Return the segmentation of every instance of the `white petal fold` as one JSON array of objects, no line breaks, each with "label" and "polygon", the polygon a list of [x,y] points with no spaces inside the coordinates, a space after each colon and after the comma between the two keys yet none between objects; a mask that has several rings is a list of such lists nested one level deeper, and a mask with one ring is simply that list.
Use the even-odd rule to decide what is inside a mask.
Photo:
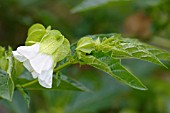
[{"label": "white petal fold", "polygon": [[12,51],[13,55],[18,61],[23,62],[26,60],[26,57],[23,56],[16,51]]},{"label": "white petal fold", "polygon": [[39,84],[44,87],[47,88],[51,88],[52,86],[53,69],[54,60],[53,60],[52,56],[42,53],[39,52],[40,46],[40,45],[41,44],[37,43],[31,46],[21,46],[17,48],[17,51],[12,51],[13,55],[18,61],[23,62],[24,67],[29,71],[30,71],[34,79],[38,78]]},{"label": "white petal fold", "polygon": [[47,71],[43,71],[42,74],[41,73],[38,77],[38,80],[40,84],[41,85],[46,88],[52,88],[52,81],[53,73],[53,69],[51,69]]},{"label": "white petal fold", "polygon": [[49,55],[44,54],[40,53],[38,55],[31,59],[30,58],[30,63],[33,68],[36,72],[40,74],[43,70],[48,70],[53,67],[53,60],[51,56]]},{"label": "white petal fold", "polygon": [[40,75],[36,72],[34,71],[31,73],[34,79],[35,79]]},{"label": "white petal fold", "polygon": [[34,70],[31,65],[29,61],[30,60],[27,60],[23,62],[24,67],[29,71],[31,72],[34,71]]},{"label": "white petal fold", "polygon": [[40,46],[40,45],[41,44],[37,43],[31,46],[21,46],[17,48],[17,52],[28,59],[30,59],[34,57],[38,54]]}]

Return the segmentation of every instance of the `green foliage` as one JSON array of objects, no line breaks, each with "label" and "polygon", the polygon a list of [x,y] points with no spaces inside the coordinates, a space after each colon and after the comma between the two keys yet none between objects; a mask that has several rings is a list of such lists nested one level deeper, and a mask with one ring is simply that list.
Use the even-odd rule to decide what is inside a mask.
[{"label": "green foliage", "polygon": [[133,58],[143,60],[160,65],[167,67],[160,60],[170,60],[170,54],[164,50],[159,49],[147,44],[146,44],[134,39],[124,38],[119,34],[105,34],[91,35],[83,37],[76,43],[71,46],[68,40],[57,30],[51,30],[50,26],[45,29],[43,25],[39,24],[33,24],[28,31],[28,37],[26,41],[26,45],[31,45],[35,43],[40,43],[40,52],[51,55],[55,61],[58,64],[54,70],[53,81],[53,85],[51,89],[47,89],[40,86],[37,79],[33,80],[32,76],[30,74],[23,73],[22,76],[17,76],[24,70],[18,69],[21,65],[14,60],[11,54],[13,50],[9,47],[7,52],[4,48],[0,48],[0,58],[2,59],[3,63],[7,65],[7,70],[6,67],[0,67],[0,68],[4,70],[0,70],[1,79],[0,84],[0,96],[3,98],[11,101],[13,96],[14,88],[14,83],[12,78],[15,77],[15,81],[16,87],[20,92],[24,99],[28,108],[30,103],[30,98],[26,90],[64,90],[87,91],[91,91],[79,82],[65,75],[63,75],[60,71],[69,65],[73,64],[78,63],[82,65],[89,65],[93,67],[103,71],[107,73],[118,80],[128,85],[133,88],[141,90],[147,90],[147,89],[140,80],[124,67],[121,63],[121,59],[128,59]]},{"label": "green foliage", "polygon": [[112,3],[113,4],[116,2],[131,2],[138,5],[139,7],[143,7],[154,6],[159,5],[161,1],[159,0],[142,0],[144,1],[136,0],[85,0],[79,4],[70,11],[73,13],[81,12],[85,11],[100,7],[100,6],[104,6],[104,5]]},{"label": "green foliage", "polygon": [[5,48],[4,48],[0,46],[0,69],[5,70],[3,71],[7,71],[8,65],[8,60],[7,59],[9,52],[6,51]]},{"label": "green foliage", "polygon": [[23,86],[18,85],[17,88],[20,92],[24,99],[28,108],[30,107],[30,96],[27,90],[22,87]]},{"label": "green foliage", "polygon": [[170,60],[170,53],[167,52],[167,51],[156,48],[150,45],[148,45],[139,41],[135,39],[123,38],[121,35],[117,34],[109,34],[108,36],[102,35],[92,36],[88,36],[95,39],[99,36],[102,41],[100,45],[98,46],[98,50],[102,51],[102,52],[110,54],[110,56],[117,58],[125,59],[130,58],[134,58],[148,61],[156,64],[161,65],[167,67],[159,60]]},{"label": "green foliage", "polygon": [[104,71],[112,76],[117,79],[125,83],[134,88],[142,90],[146,90],[147,88],[132,74],[128,71],[122,66],[120,61],[121,59],[134,58],[148,61],[157,64],[167,67],[159,60],[169,60],[170,56],[170,54],[169,53],[165,51],[143,43],[133,39],[123,38],[121,35],[117,34],[103,34],[101,35],[95,35],[87,36],[81,39],[77,44],[77,49],[76,47],[78,59],[84,64],[87,64],[97,68]]},{"label": "green foliage", "polygon": [[[81,12],[84,11],[96,8],[97,7],[107,4],[111,3],[109,2],[114,2],[127,1],[127,0],[85,0],[84,1],[74,8],[72,10],[73,13]],[[128,0],[129,1],[130,1],[132,0]]]},{"label": "green foliage", "polygon": [[8,47],[8,51],[5,51],[5,49],[1,47],[0,47],[1,49],[0,54],[1,52],[0,59],[1,62],[0,63],[2,63],[0,69],[0,79],[1,77],[0,82],[0,97],[1,97],[10,101],[12,101],[13,94],[14,90],[14,85],[12,77],[12,73],[14,64],[12,63],[14,63],[13,58],[11,55],[11,51],[12,51],[10,47]]},{"label": "green foliage", "polygon": [[[106,48],[100,50],[100,46],[103,39],[97,37],[101,36],[96,36],[94,43],[95,47],[91,44],[91,49],[87,49],[80,46],[82,51],[86,53],[85,55],[80,52],[74,54],[69,54],[66,59],[63,60],[56,57],[57,63],[53,79],[56,80],[55,84],[58,84],[58,87],[63,87],[63,81],[56,77],[56,72],[61,71],[64,73],[70,77],[82,82],[94,92],[87,93],[76,91],[58,91],[54,90],[54,91],[42,89],[46,91],[29,91],[31,95],[31,109],[25,109],[26,106],[22,96],[25,95],[20,94],[16,85],[24,86],[22,85],[32,82],[32,78],[27,81],[19,83],[19,81],[23,76],[29,78],[31,77],[29,72],[22,69],[24,65],[16,60],[15,59],[12,73],[12,77],[16,86],[12,102],[9,102],[1,98],[0,103],[0,111],[4,112],[25,113],[31,112],[40,113],[61,113],[107,113],[114,112],[121,113],[125,112],[164,113],[170,113],[169,104],[170,106],[170,90],[167,90],[170,84],[169,79],[170,71],[160,66],[159,65],[163,65],[157,60],[170,60],[168,53],[154,47],[148,47],[155,50],[147,50],[156,56],[158,59],[154,59],[154,63],[159,64],[157,65],[139,60],[135,59],[141,59],[134,56],[132,57],[131,51],[127,52],[122,50],[119,47],[111,48],[109,53]],[[9,45],[15,48],[19,45],[23,45],[24,43],[26,31],[29,26],[34,23],[39,22],[46,26],[51,25],[59,30],[72,42],[76,41],[81,37],[88,34],[105,33],[113,33],[111,32],[121,33],[127,35],[125,30],[130,30],[131,27],[139,26],[141,29],[138,33],[132,32],[131,33],[134,38],[139,38],[143,40],[142,32],[147,30],[150,34],[145,41],[151,44],[170,51],[170,43],[169,39],[170,35],[170,24],[169,20],[170,16],[169,0],[125,0],[127,1],[119,0],[112,1],[106,0],[75,0],[77,1],[59,0],[46,1],[38,0],[0,0],[0,7],[0,45],[5,46]],[[116,64],[116,60],[127,59],[120,62],[125,67],[142,80],[149,90],[147,91],[139,91],[118,83],[118,82],[106,73],[96,70],[97,67],[81,66],[75,65],[63,70],[62,70],[63,64],[77,60],[81,65],[86,64],[79,56],[94,57],[96,60],[103,61],[97,57],[102,54],[105,54],[107,59],[114,59]],[[39,42],[46,32],[46,28],[44,26],[40,25],[35,33],[27,33],[31,35],[27,39],[31,40],[25,45],[31,45],[37,42]],[[0,68],[4,71],[8,71],[8,61],[5,55],[6,48],[2,48],[0,51]],[[125,29],[125,24],[129,17],[134,17],[131,22],[129,27]],[[150,28],[146,29],[141,26],[145,26],[147,19],[150,25],[151,24]],[[79,12],[79,14],[69,14],[70,8],[73,8],[72,12]],[[62,51],[59,47],[56,56],[61,55]],[[76,50],[76,45],[71,47],[74,53]],[[170,67],[169,62],[163,62],[168,67]],[[108,38],[112,36],[104,34],[104,37]],[[122,45],[119,41],[115,45]],[[139,22],[134,18],[137,18],[142,21]],[[124,44],[127,46],[121,46],[125,48],[130,44]],[[140,16],[140,14],[144,14],[144,18]],[[32,38],[37,40],[31,42]],[[23,89],[28,91],[28,89],[23,87]],[[107,65],[107,62],[102,62],[103,63]],[[74,64],[73,62],[68,65]],[[95,53],[94,50],[98,50]],[[144,60],[147,61],[150,59]]]},{"label": "green foliage", "polygon": [[85,56],[81,56],[81,59],[79,60],[83,60],[83,63],[90,65],[105,72],[109,74],[113,77],[122,82],[136,89],[143,90],[147,90],[147,88],[141,83],[139,79],[138,79],[132,74],[121,65],[120,59],[115,59],[102,53],[103,52],[95,52],[93,53],[92,54],[92,55]]},{"label": "green foliage", "polygon": [[94,49],[94,44],[95,44],[92,38],[88,37],[84,37],[82,38],[78,41],[76,50],[79,50],[85,53],[89,53],[90,54]]},{"label": "green foliage", "polygon": [[10,101],[12,101],[13,94],[14,88],[14,84],[12,79],[9,75],[9,74],[2,70],[0,70],[0,97],[1,97]]}]

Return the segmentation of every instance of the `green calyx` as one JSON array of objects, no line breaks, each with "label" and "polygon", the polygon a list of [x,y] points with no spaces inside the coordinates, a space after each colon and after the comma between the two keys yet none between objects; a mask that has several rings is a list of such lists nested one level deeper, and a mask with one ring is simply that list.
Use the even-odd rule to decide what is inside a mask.
[{"label": "green calyx", "polygon": [[50,55],[51,55],[54,60],[55,64],[56,63],[60,61],[66,57],[70,50],[70,45],[69,41],[65,38],[64,37],[60,32],[61,31],[55,30],[51,30],[51,26],[48,26],[46,30],[45,27],[43,25],[39,24],[35,24],[31,26],[28,31],[28,36],[26,42],[26,46],[28,46],[32,45],[36,43],[40,43],[40,52],[43,53]]}]

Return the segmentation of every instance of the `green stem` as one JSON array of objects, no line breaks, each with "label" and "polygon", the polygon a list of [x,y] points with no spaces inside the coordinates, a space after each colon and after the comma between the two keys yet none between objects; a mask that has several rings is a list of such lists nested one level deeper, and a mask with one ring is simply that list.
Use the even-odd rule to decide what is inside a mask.
[{"label": "green stem", "polygon": [[61,65],[54,69],[54,72],[56,72],[74,63],[72,62],[68,62],[64,63],[63,65]]},{"label": "green stem", "polygon": [[25,87],[26,87],[31,85],[37,82],[39,80],[37,79],[36,79],[32,81],[24,84],[20,86]]}]

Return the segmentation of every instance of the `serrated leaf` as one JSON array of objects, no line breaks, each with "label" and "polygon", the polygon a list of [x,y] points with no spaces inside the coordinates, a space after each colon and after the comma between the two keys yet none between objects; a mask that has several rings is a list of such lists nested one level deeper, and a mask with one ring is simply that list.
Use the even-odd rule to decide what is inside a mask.
[{"label": "serrated leaf", "polygon": [[92,55],[82,56],[80,60],[84,61],[84,64],[87,64],[92,66],[105,72],[109,74],[113,77],[126,84],[136,89],[143,90],[147,90],[147,89],[137,77],[136,77],[122,66],[119,59],[115,59],[102,53],[103,52],[93,52]]},{"label": "serrated leaf", "polygon": [[157,48],[143,43],[138,41],[139,40],[131,39],[124,39],[120,38],[121,42],[120,44],[121,48],[122,49],[126,51],[130,54],[132,55],[130,56],[128,56],[126,55],[121,58],[127,58],[127,57],[131,58],[135,58],[148,61],[156,64],[161,65],[165,67],[167,67],[159,60],[166,58],[162,56],[163,54],[168,55],[165,57],[170,57],[170,54],[167,52],[163,50],[159,49],[157,49]]},{"label": "serrated leaf", "polygon": [[13,94],[14,88],[14,84],[12,78],[10,78],[9,74],[2,70],[0,70],[0,97],[1,97],[10,101],[12,101]]},{"label": "serrated leaf", "polygon": [[70,51],[70,45],[69,41],[65,38],[64,37],[64,41],[60,47],[58,47],[58,49],[54,52],[52,56],[53,56],[53,57],[56,61],[57,62],[61,61],[63,59],[67,56]]},{"label": "serrated leaf", "polygon": [[[112,57],[124,59],[130,58],[134,58],[143,60],[157,64],[166,67],[160,60],[170,60],[170,53],[169,53],[164,50],[159,49],[150,45],[137,41],[139,40],[134,39],[122,38],[122,36],[121,35],[113,34],[105,34],[107,35],[101,34],[103,35],[94,35],[88,36],[94,39],[97,39],[98,36],[102,41],[103,43],[100,44],[100,47],[97,48],[105,53],[109,53]],[[111,40],[112,41],[107,41],[107,40]]]},{"label": "serrated leaf", "polygon": [[48,35],[47,33],[41,41],[40,46],[40,52],[51,55],[55,52],[58,47],[60,47],[64,40],[64,36],[57,30],[52,30],[48,32]]}]

